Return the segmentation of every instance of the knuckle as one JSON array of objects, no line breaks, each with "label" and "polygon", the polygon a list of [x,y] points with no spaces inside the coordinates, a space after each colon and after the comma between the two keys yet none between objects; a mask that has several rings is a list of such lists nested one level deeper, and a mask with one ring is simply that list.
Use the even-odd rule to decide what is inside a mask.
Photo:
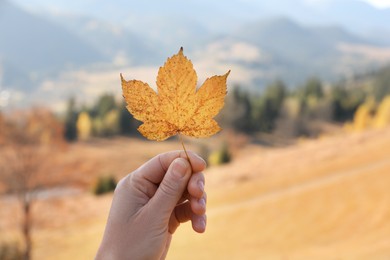
[{"label": "knuckle", "polygon": [[143,179],[136,174],[131,174],[129,177],[129,185],[136,191],[140,192],[148,197],[151,197],[153,194],[153,192],[151,188],[150,187],[151,185]]},{"label": "knuckle", "polygon": [[125,183],[126,183],[129,176],[125,176],[127,177],[122,178],[117,184],[114,191],[114,195],[119,193],[120,191],[124,189],[126,185]]},{"label": "knuckle", "polygon": [[172,197],[176,197],[176,196],[178,192],[179,186],[177,182],[173,181],[164,181],[166,182],[162,182],[160,186],[161,192],[167,196]]}]

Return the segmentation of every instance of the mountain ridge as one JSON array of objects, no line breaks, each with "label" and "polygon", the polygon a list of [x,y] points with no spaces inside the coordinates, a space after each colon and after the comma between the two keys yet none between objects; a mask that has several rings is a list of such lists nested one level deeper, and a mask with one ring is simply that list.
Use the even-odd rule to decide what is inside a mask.
[{"label": "mountain ridge", "polygon": [[[77,78],[62,78],[61,72],[74,71],[83,68],[85,75],[103,77],[104,71],[110,78],[114,73],[107,72],[130,67],[136,69],[160,67],[166,58],[183,46],[188,56],[201,65],[201,69],[206,70],[210,73],[220,74],[229,68],[238,73],[232,73],[231,78],[233,84],[239,84],[254,89],[261,89],[268,83],[276,79],[284,80],[289,87],[293,87],[301,83],[310,76],[317,76],[322,80],[329,82],[358,73],[385,65],[387,52],[390,52],[390,44],[384,44],[379,40],[358,35],[339,25],[308,25],[286,16],[278,16],[270,18],[259,16],[257,19],[224,31],[216,32],[208,29],[190,18],[187,23],[180,24],[183,15],[162,21],[162,17],[156,18],[155,23],[159,22],[154,31],[150,31],[140,23],[138,31],[130,30],[125,20],[121,25],[77,14],[62,15],[55,17],[49,14],[30,14],[7,0],[0,0],[0,35],[4,36],[5,41],[0,41],[0,68],[3,72],[2,85],[6,88],[12,88],[27,92],[37,91],[42,88],[43,81],[47,81],[50,86],[55,85],[63,87],[68,83],[81,86],[80,91],[89,84],[74,73],[69,73]],[[133,24],[137,24],[136,15],[133,19]],[[106,82],[115,82],[111,78]],[[12,10],[7,12],[5,6]],[[233,4],[228,5],[233,8]]]},{"label": "mountain ridge", "polygon": [[[5,63],[4,67],[13,68],[17,67],[20,72],[24,72],[26,77],[33,77],[42,73],[46,75],[71,66],[75,67],[98,62],[106,61],[106,58],[72,33],[64,29],[60,26],[54,23],[49,23],[45,19],[26,12],[6,0],[3,0],[0,4],[1,8],[0,19],[0,33],[3,39],[0,42],[0,62]],[[14,73],[16,77],[5,77],[3,84],[22,87],[11,78],[17,78],[18,73]]]}]

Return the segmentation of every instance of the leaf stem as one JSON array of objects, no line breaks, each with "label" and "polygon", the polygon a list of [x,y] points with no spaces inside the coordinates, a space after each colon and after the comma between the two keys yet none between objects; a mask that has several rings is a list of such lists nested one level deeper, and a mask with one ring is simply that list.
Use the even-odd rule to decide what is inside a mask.
[{"label": "leaf stem", "polygon": [[183,139],[181,134],[179,132],[179,138],[181,143],[186,156],[189,163],[191,167],[191,171],[193,171],[193,169],[192,164],[187,152],[185,147],[184,144]]}]

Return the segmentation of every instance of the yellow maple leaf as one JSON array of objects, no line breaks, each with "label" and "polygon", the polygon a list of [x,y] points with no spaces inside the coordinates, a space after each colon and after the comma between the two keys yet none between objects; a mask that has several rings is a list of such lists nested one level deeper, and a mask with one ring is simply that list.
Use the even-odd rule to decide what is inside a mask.
[{"label": "yellow maple leaf", "polygon": [[159,69],[157,79],[157,94],[147,83],[137,80],[132,80],[126,81],[121,74],[121,78],[123,95],[127,103],[127,108],[134,118],[144,123],[138,128],[139,132],[148,139],[162,141],[173,135],[180,134],[195,137],[207,137],[216,133],[221,130],[217,122],[213,119],[223,107],[225,97],[227,92],[226,81],[230,72],[229,70],[225,75],[208,78],[198,90],[196,89],[197,81],[197,75],[190,60],[183,55],[183,47],[178,53],[167,59],[166,63]]}]

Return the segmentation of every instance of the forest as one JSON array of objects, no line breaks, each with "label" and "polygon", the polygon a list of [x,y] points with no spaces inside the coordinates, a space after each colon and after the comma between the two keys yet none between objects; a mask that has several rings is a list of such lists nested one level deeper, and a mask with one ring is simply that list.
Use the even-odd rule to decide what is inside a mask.
[{"label": "forest", "polygon": [[[305,82],[300,85],[288,88],[282,80],[276,80],[266,85],[260,93],[255,93],[242,86],[231,86],[226,99],[226,105],[217,119],[226,128],[250,135],[258,133],[273,133],[278,134],[285,138],[308,137],[315,137],[321,134],[321,123],[341,125],[346,124],[346,128],[351,127],[358,129],[384,124],[387,106],[386,97],[390,95],[390,66],[378,71],[357,76],[352,79],[341,81],[331,84],[323,82],[317,77],[308,78]],[[108,137],[118,135],[133,135],[138,136],[136,129],[140,124],[127,112],[125,101],[119,101],[111,94],[106,93],[101,96],[90,106],[77,105],[77,98],[69,99],[65,114],[61,119],[64,125],[64,136],[67,141],[84,140],[94,137]]]}]

